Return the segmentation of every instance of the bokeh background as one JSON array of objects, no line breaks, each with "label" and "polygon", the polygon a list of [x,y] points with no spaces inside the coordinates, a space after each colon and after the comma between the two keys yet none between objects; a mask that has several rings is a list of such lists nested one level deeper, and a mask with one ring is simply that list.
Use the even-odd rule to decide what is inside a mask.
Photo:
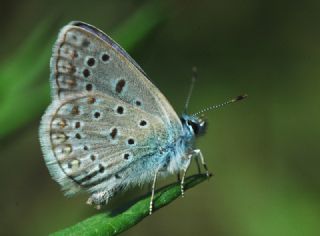
[{"label": "bokeh background", "polygon": [[[126,48],[170,101],[178,113],[182,110],[190,83],[192,66],[198,66],[199,75],[190,105],[190,111],[197,111],[204,107],[222,102],[227,99],[245,92],[249,94],[248,100],[206,114],[209,124],[208,132],[198,143],[208,163],[209,168],[216,174],[212,179],[188,191],[184,199],[179,199],[144,220],[122,235],[217,235],[222,236],[319,235],[320,219],[320,180],[319,176],[320,132],[320,65],[320,2],[315,0],[297,1],[252,0],[142,1],[102,1],[19,0],[15,1],[0,1],[1,32],[0,43],[0,225],[0,235],[45,235],[73,224],[94,214],[96,210],[84,204],[87,196],[80,196],[69,199],[65,198],[56,183],[52,181],[42,158],[38,138],[38,129],[40,118],[49,102],[49,62],[52,45],[60,28],[72,20],[81,20],[96,26],[110,35]],[[114,200],[109,208],[116,207],[148,190],[132,190]],[[176,179],[170,178],[161,182],[161,186]]]}]

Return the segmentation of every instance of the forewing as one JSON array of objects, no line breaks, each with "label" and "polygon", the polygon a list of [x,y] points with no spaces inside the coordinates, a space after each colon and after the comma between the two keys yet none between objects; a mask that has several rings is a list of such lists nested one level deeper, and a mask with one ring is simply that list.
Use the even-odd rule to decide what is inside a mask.
[{"label": "forewing", "polygon": [[145,74],[133,59],[117,44],[109,37],[94,27],[80,22],[72,22],[61,30],[53,54],[51,62],[51,79],[53,90],[53,96],[58,96],[59,99],[63,99],[83,91],[98,91],[128,103],[139,107],[149,113],[160,117],[166,123],[168,128],[172,128],[169,138],[171,141],[180,135],[181,124],[177,115],[167,100],[159,90],[146,78]]}]

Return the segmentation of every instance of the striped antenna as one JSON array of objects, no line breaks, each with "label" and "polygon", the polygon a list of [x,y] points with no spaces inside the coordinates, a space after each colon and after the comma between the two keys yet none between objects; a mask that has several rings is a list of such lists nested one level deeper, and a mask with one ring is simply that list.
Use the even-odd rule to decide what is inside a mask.
[{"label": "striped antenna", "polygon": [[248,95],[246,94],[242,94],[244,95],[240,95],[234,98],[223,103],[218,105],[214,105],[203,109],[196,113],[195,113],[191,115],[196,116],[202,113],[215,109],[220,108],[228,104],[243,100],[244,99],[248,97]]}]

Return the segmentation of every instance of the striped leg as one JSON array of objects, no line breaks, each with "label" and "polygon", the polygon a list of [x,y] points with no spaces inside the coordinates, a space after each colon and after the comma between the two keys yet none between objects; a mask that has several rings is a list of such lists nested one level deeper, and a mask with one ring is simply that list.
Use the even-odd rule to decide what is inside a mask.
[{"label": "striped leg", "polygon": [[155,190],[155,186],[157,177],[159,171],[158,169],[155,173],[152,186],[152,192],[150,201],[149,210],[149,215],[151,215],[153,210],[153,203]]},{"label": "striped leg", "polygon": [[186,164],[184,170],[183,168],[183,172],[180,185],[181,187],[181,196],[184,197],[184,182],[186,174],[187,171],[189,167],[191,162],[192,154],[189,154],[187,158],[188,158],[188,160]]},{"label": "striped leg", "polygon": [[200,158],[200,160],[206,172],[207,177],[210,177],[210,175],[206,164],[204,158],[200,149],[197,149],[193,151],[195,155],[199,158]]}]

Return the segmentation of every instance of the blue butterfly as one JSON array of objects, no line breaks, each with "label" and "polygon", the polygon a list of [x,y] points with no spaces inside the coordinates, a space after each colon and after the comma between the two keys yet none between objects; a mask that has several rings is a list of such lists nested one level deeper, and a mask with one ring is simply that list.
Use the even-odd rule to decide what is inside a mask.
[{"label": "blue butterfly", "polygon": [[[205,133],[207,123],[196,115],[215,107],[208,108],[194,115],[183,114],[180,119],[163,94],[154,86],[145,73],[133,59],[115,42],[108,36],[93,26],[80,22],[72,22],[61,29],[55,44],[50,64],[51,73],[50,78],[52,97],[52,102],[43,116],[40,127],[40,140],[46,164],[53,179],[59,183],[68,197],[82,191],[88,192],[90,196],[87,203],[96,205],[98,208],[119,192],[124,191],[129,187],[152,182],[152,193],[150,203],[150,214],[151,214],[156,181],[159,176],[165,176],[182,172],[181,185],[181,193],[184,194],[183,185],[187,170],[193,157],[198,158],[209,175],[201,150],[195,148],[195,139]],[[246,96],[240,96],[226,103],[240,100]]]}]

